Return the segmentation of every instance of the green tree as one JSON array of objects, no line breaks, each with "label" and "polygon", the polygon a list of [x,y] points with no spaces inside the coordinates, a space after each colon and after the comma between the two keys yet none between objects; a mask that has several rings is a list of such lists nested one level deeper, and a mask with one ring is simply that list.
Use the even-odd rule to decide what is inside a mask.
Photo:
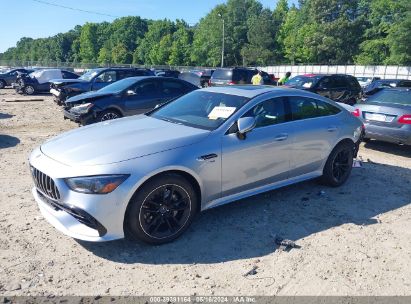
[{"label": "green tree", "polygon": [[114,47],[113,48],[111,53],[114,63],[119,64],[128,64],[132,62],[132,55],[127,49],[126,45],[121,43],[120,43]]},{"label": "green tree", "polygon": [[82,62],[87,63],[96,62],[98,54],[99,48],[97,42],[97,25],[94,23],[86,23],[82,28],[79,41],[80,45],[79,52],[79,56]]},{"label": "green tree", "polygon": [[261,12],[259,16],[254,16],[249,19],[248,24],[248,31],[247,36],[248,42],[243,47],[241,54],[245,65],[266,65],[274,62],[275,55],[278,50],[275,39],[275,35],[276,37],[274,22],[271,11],[266,9]]}]

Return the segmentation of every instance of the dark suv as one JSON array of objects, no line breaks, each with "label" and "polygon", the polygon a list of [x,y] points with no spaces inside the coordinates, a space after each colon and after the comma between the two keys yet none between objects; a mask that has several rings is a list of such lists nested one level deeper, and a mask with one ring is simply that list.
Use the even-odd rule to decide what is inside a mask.
[{"label": "dark suv", "polygon": [[50,92],[54,95],[55,101],[61,106],[65,100],[69,98],[85,92],[98,90],[112,83],[125,78],[139,76],[154,76],[153,72],[147,69],[125,68],[96,68],[98,69],[93,69],[87,72],[77,79],[62,79],[51,81],[51,88]]},{"label": "dark suv", "polygon": [[300,75],[292,78],[285,83],[286,87],[301,89],[313,92],[325,97],[329,98],[335,101],[344,103],[350,105],[354,105],[361,96],[361,87],[356,78],[349,75],[340,74],[332,75],[310,74]]},{"label": "dark suv", "polygon": [[16,68],[18,69],[13,69],[3,73],[0,73],[0,89],[2,89],[6,87],[6,86],[10,86],[13,84],[12,83],[16,82],[17,76],[20,74],[28,74],[34,71],[35,70],[22,68]]},{"label": "dark suv", "polygon": [[[238,68],[220,68],[215,70],[211,77],[209,85],[212,86],[220,86],[242,84],[251,84],[251,80],[254,75],[258,73],[258,70],[254,69],[244,68],[236,67]],[[263,81],[265,85],[275,85],[275,83],[267,72],[262,72]]]}]

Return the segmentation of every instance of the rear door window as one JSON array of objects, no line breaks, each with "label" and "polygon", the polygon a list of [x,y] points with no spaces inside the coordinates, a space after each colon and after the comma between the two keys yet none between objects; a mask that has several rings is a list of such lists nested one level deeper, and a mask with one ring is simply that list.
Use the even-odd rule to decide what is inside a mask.
[{"label": "rear door window", "polygon": [[290,110],[291,109],[292,120],[298,120],[318,117],[325,116],[335,115],[341,111],[340,109],[332,105],[322,101],[310,98],[302,97],[289,97]]},{"label": "rear door window", "polygon": [[182,94],[187,91],[187,87],[183,84],[177,81],[167,80],[163,80],[162,83],[162,94],[167,96],[170,95],[174,96]]},{"label": "rear door window", "polygon": [[159,84],[157,80],[145,80],[147,81],[142,81],[137,84],[134,89],[135,93],[139,96],[144,97],[157,96],[159,91]]}]

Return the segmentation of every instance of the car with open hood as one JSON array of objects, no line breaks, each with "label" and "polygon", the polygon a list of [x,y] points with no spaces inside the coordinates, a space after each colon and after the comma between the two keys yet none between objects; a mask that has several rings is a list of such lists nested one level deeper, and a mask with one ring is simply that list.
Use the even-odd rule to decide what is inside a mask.
[{"label": "car with open hood", "polygon": [[70,98],[65,102],[64,117],[84,125],[92,123],[104,121],[147,112],[160,105],[170,100],[183,95],[199,88],[185,81],[168,77],[150,76],[140,76],[127,78],[120,80],[97,91],[93,91],[81,94]]},{"label": "car with open hood", "polygon": [[90,241],[106,241],[126,237],[140,240],[153,244],[162,244],[176,239],[188,228],[198,212],[277,188],[315,178],[321,178],[322,182],[333,187],[341,186],[349,178],[356,151],[356,143],[361,136],[362,122],[333,101],[303,90],[277,88],[266,86],[233,86],[229,87],[214,87],[196,90],[163,105],[144,115],[138,115],[102,122],[72,130],[47,141],[33,151],[29,159],[34,185],[32,193],[44,217],[57,229],[74,238]]},{"label": "car with open hood", "polygon": [[147,69],[127,68],[119,68],[99,68],[90,70],[77,79],[73,80],[57,79],[51,82],[51,87],[50,91],[53,95],[56,103],[62,105],[64,101],[71,97],[90,91],[96,91],[119,80],[130,77],[141,76],[150,76],[154,75],[153,72]]}]

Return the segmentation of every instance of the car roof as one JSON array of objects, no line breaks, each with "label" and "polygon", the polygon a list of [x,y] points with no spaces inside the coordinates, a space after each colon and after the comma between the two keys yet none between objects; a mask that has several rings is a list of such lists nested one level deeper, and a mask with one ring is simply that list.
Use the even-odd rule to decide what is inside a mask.
[{"label": "car roof", "polygon": [[233,86],[210,87],[202,89],[202,91],[232,95],[240,96],[249,98],[253,98],[259,95],[264,94],[270,92],[277,92],[292,93],[297,90],[289,88],[284,88],[269,86],[265,86],[261,85],[257,86],[253,85],[235,85]]}]

